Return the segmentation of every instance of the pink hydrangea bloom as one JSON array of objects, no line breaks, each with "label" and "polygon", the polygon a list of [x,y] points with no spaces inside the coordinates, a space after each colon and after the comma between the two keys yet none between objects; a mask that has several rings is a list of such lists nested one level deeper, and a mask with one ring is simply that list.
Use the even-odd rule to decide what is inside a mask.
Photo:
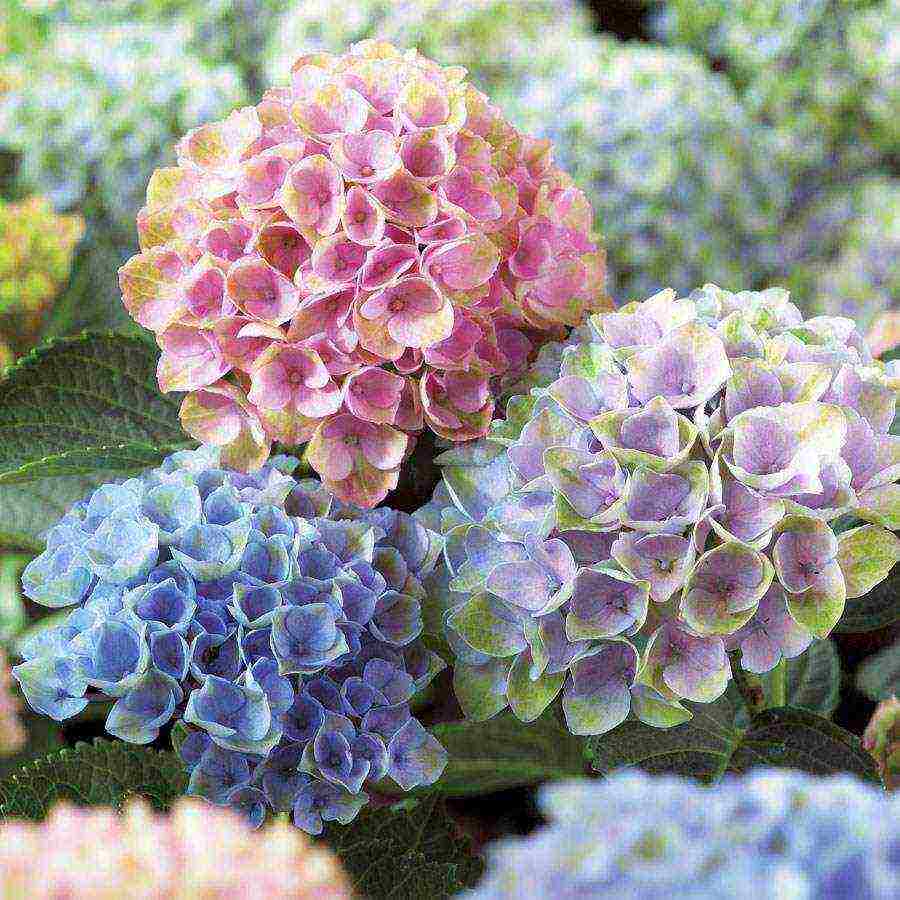
[{"label": "pink hydrangea bloom", "polygon": [[[158,373],[161,390],[189,392],[183,407],[184,427],[195,437],[225,447],[231,465],[247,470],[262,465],[274,442],[295,446],[320,435],[309,460],[343,500],[376,504],[397,480],[397,472],[383,468],[388,458],[398,465],[424,426],[455,442],[486,434],[497,394],[521,375],[544,342],[610,304],[603,292],[604,254],[592,240],[590,205],[566,174],[554,166],[550,144],[520,134],[458,68],[443,68],[416,53],[365,40],[342,55],[316,54],[296,60],[290,85],[267,90],[261,102],[189,132],[177,146],[177,165],[153,173],[138,221],[141,251],[119,270],[124,304],[135,321],[154,332],[163,351]],[[366,432],[390,433],[392,450],[374,464],[364,452],[351,465],[349,450],[330,461],[324,451],[352,419]]]},{"label": "pink hydrangea bloom", "polygon": [[42,900],[64,897],[74,900],[102,900],[125,897],[143,900],[197,900],[201,898],[226,897],[314,900],[349,900],[352,894],[340,866],[329,851],[311,843],[300,831],[281,821],[255,833],[236,813],[193,800],[180,800],[168,816],[154,814],[143,801],[133,801],[121,815],[109,809],[79,808],[59,803],[42,824],[13,820],[0,824],[0,893],[5,897],[26,897]]},{"label": "pink hydrangea bloom", "polygon": [[19,749],[25,742],[25,733],[18,718],[19,704],[12,692],[12,681],[4,653],[0,649],[0,754],[12,753]]}]

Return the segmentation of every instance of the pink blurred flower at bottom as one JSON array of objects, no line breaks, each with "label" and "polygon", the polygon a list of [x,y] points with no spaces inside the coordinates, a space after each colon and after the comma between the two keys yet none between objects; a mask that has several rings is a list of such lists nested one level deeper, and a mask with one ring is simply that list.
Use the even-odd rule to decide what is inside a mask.
[{"label": "pink blurred flower at bottom", "polygon": [[143,801],[132,801],[121,815],[109,809],[77,808],[68,804],[57,805],[42,824],[11,820],[0,825],[0,899],[28,897],[37,900],[65,897],[71,900],[102,900],[127,897],[136,900],[195,900],[230,897],[246,900],[348,900],[353,896],[338,862],[330,852],[315,845],[290,824],[281,822],[255,832],[234,813],[194,800],[179,800],[168,815],[155,815]]}]

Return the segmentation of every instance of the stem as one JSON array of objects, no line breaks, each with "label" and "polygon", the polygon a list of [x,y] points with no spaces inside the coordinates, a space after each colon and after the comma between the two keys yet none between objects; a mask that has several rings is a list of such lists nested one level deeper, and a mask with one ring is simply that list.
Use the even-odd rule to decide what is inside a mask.
[{"label": "stem", "polygon": [[737,687],[747,707],[751,717],[766,708],[765,690],[759,677],[742,669],[739,661],[740,651],[734,651],[730,655],[733,677]]},{"label": "stem", "polygon": [[772,671],[771,676],[771,708],[783,707],[786,703],[786,664],[783,658]]}]

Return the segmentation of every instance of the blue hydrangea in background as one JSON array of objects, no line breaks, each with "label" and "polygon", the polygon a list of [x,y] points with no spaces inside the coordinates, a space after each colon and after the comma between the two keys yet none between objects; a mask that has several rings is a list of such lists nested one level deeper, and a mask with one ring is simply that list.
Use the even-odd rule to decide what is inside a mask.
[{"label": "blue hydrangea in background", "polygon": [[559,162],[591,197],[608,255],[608,289],[619,303],[640,299],[669,284],[682,292],[707,279],[729,287],[764,281],[779,264],[781,239],[777,227],[791,192],[781,170],[770,163],[775,150],[771,130],[753,124],[724,75],[709,71],[700,59],[681,50],[620,40],[604,35],[579,41],[563,41],[556,51],[557,67],[529,79],[511,109],[511,117],[529,132],[553,141]]},{"label": "blue hydrangea in background", "polygon": [[803,900],[807,898],[849,898],[867,900],[895,897],[900,877],[900,797],[886,797],[882,791],[847,776],[816,778],[795,771],[759,769],[742,778],[729,778],[713,788],[675,777],[655,778],[634,770],[600,782],[576,781],[543,788],[539,805],[549,824],[526,838],[507,839],[493,846],[484,882],[464,896],[474,900],[521,900],[525,898],[645,900]]},{"label": "blue hydrangea in background", "polygon": [[251,476],[220,469],[215,450],[179,452],[142,477],[102,486],[72,508],[48,534],[47,549],[24,570],[23,589],[33,601],[53,608],[74,607],[62,623],[39,633],[23,650],[24,661],[12,671],[33,709],[60,721],[78,714],[93,700],[114,700],[105,724],[110,735],[139,744],[155,741],[166,724],[176,721],[175,741],[190,772],[189,793],[243,810],[254,824],[262,823],[267,811],[291,812],[297,826],[315,835],[329,819],[349,823],[368,799],[364,789],[387,776],[404,790],[436,781],[446,764],[446,752],[410,712],[409,701],[445,666],[438,656],[421,646],[423,579],[440,553],[440,538],[407,515],[384,508],[365,512],[339,505],[316,481],[297,481],[288,474],[294,461],[280,456]]}]

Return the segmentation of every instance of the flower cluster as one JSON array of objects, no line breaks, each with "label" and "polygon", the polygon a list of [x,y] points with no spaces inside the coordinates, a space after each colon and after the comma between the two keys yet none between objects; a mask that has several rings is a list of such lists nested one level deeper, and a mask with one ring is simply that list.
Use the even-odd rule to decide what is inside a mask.
[{"label": "flower cluster", "polygon": [[646,297],[668,283],[683,292],[708,278],[724,285],[763,283],[779,262],[781,237],[776,228],[790,195],[782,170],[770,164],[774,154],[769,132],[756,126],[723,76],[710,72],[702,60],[684,51],[603,36],[564,43],[554,55],[558,61],[553,70],[529,79],[511,111],[522,126],[553,142],[560,162],[590,195],[608,253],[610,293],[618,298],[631,300]]},{"label": "flower cluster", "polygon": [[19,709],[19,702],[12,692],[13,684],[10,677],[5,654],[0,649],[0,755],[15,752],[24,744],[25,734],[18,717]]},{"label": "flower cluster", "polygon": [[83,232],[83,222],[80,217],[55,215],[46,199],[35,197],[19,202],[0,201],[0,344],[8,344],[12,350],[20,353],[30,348],[37,339],[46,314],[69,274],[74,249]]},{"label": "flower cluster", "polygon": [[602,306],[603,255],[591,241],[591,209],[584,196],[552,162],[550,144],[521,136],[457,68],[441,68],[423,57],[370,40],[341,56],[318,54],[297,59],[290,86],[269,90],[257,106],[238,109],[225,120],[190,131],[178,145],[178,165],[154,173],[138,221],[142,251],[119,270],[124,304],[138,323],[154,331],[163,351],[158,378],[163,391],[189,391],[181,409],[184,428],[199,440],[223,447],[230,465],[250,471],[267,459],[273,441],[292,446],[308,442],[308,458],[328,488],[344,501],[373,507],[396,485],[400,466],[423,426],[454,442],[482,436],[489,428],[497,385],[525,368],[536,345]]},{"label": "flower cluster", "polygon": [[559,67],[558,46],[586,36],[593,30],[590,16],[578,0],[461,0],[449,5],[438,0],[420,0],[398,3],[387,0],[357,0],[349,9],[324,0],[307,0],[284,7],[266,54],[268,70],[273,79],[284,77],[299,49],[310,51],[341,52],[346,46],[371,37],[412,48],[442,64],[466,67],[472,82],[505,110],[514,109],[526,80],[551,74]]},{"label": "flower cluster", "polygon": [[861,4],[831,0],[672,0],[662,5],[657,30],[663,39],[722,62],[751,112],[775,128],[790,166],[830,169],[861,166],[891,155],[900,135],[894,111],[898,102],[898,54],[896,35],[900,22],[900,8],[895,0],[876,0]]},{"label": "flower cluster", "polygon": [[506,839],[492,847],[486,877],[474,890],[464,895],[472,900],[514,900],[521,897],[615,897],[654,900],[675,897],[691,900],[778,900],[824,897],[863,897],[882,900],[895,896],[900,869],[896,823],[900,814],[900,800],[848,776],[817,778],[789,770],[759,769],[739,778],[730,778],[711,788],[686,779],[654,778],[639,772],[622,773],[598,782],[578,781],[545,787],[541,794],[541,808],[549,823],[527,838]]},{"label": "flower cluster", "polygon": [[[681,701],[712,702],[725,691],[732,672],[728,652],[739,651],[742,668],[761,674],[830,633],[847,601],[870,591],[900,558],[900,540],[888,530],[899,528],[900,437],[890,435],[900,383],[896,366],[874,362],[850,319],[821,317],[804,320],[783,289],[733,294],[709,284],[681,300],[671,290],[592,319],[593,330],[577,329],[566,346],[545,347],[549,374],[526,396],[514,397],[488,441],[445,454],[444,487],[421,517],[446,531],[445,557],[450,577],[446,626],[458,659],[454,674],[457,695],[467,716],[484,719],[510,705],[520,720],[533,720],[560,694],[570,730],[580,734],[602,734],[633,714],[646,723],[665,727],[691,718]],[[834,520],[850,512],[872,523],[835,534]],[[438,509],[447,495],[457,508]]]},{"label": "flower cluster", "polygon": [[132,801],[121,815],[107,809],[87,809],[58,804],[42,824],[11,820],[0,825],[0,899],[9,900],[27,897],[43,900],[65,896],[74,900],[112,900],[126,896],[135,900],[200,900],[216,897],[269,898],[281,900],[348,900],[352,895],[347,879],[333,855],[283,823],[275,823],[260,834],[253,832],[234,813],[211,809],[192,800],[180,800],[167,816],[156,815],[141,801]]},{"label": "flower cluster", "polygon": [[95,19],[89,26],[55,22],[47,29],[52,37],[45,45],[29,46],[23,54],[10,56],[6,69],[13,85],[0,102],[0,121],[3,145],[21,154],[17,185],[45,196],[59,209],[78,207],[88,220],[88,238],[121,244],[125,236],[131,237],[135,210],[140,206],[148,174],[163,161],[168,145],[187,129],[240,103],[243,92],[236,74],[226,65],[214,68],[204,65],[187,49],[191,30],[182,24],[157,23],[153,26]]},{"label": "flower cluster", "polygon": [[191,773],[189,793],[242,810],[257,825],[269,809],[292,812],[296,825],[311,833],[321,832],[324,820],[351,821],[368,799],[362,788],[388,776],[404,790],[435,781],[447,762],[444,750],[410,712],[409,701],[444,665],[416,641],[422,629],[420,579],[432,568],[440,550],[439,538],[407,515],[386,509],[366,512],[340,507],[318,482],[296,481],[275,465],[288,466],[283,457],[248,476],[220,468],[215,448],[175,453],[158,469],[120,484],[104,485],[76,505],[48,532],[47,549],[24,569],[22,590],[34,601],[50,607],[76,607],[60,625],[39,633],[21,650],[26,660],[12,670],[30,706],[59,721],[77,714],[93,699],[115,699],[105,723],[108,733],[135,744],[152,742],[168,722],[179,720],[173,737]]}]

